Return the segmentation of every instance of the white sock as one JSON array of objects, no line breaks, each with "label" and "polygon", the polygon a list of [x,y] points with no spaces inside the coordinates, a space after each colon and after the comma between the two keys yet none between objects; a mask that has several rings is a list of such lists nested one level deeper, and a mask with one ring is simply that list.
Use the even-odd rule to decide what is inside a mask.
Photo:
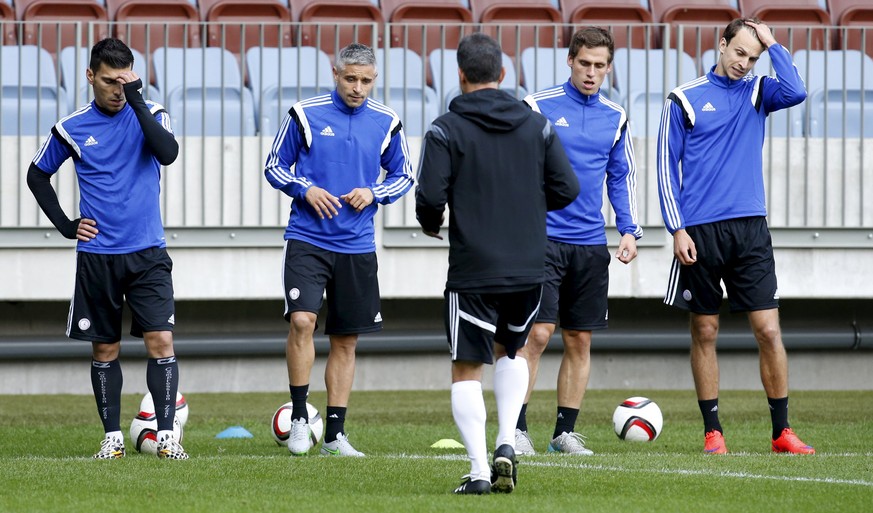
[{"label": "white sock", "polygon": [[110,432],[106,432],[105,434],[105,438],[112,438],[116,441],[120,443],[123,443],[123,438],[124,440],[123,433],[120,431],[114,431]]},{"label": "white sock", "polygon": [[487,456],[486,423],[487,414],[483,395],[481,381],[470,380],[453,383],[451,389],[452,413],[471,462],[471,479],[490,479],[490,469]]},{"label": "white sock", "polygon": [[529,380],[529,371],[526,359],[518,356],[514,360],[504,356],[497,361],[494,368],[494,392],[497,405],[499,429],[496,443],[496,447],[509,443],[515,449],[515,430],[517,422],[525,397]]},{"label": "white sock", "polygon": [[160,442],[165,440],[169,438],[174,438],[174,434],[173,430],[161,430],[157,432],[157,441]]}]

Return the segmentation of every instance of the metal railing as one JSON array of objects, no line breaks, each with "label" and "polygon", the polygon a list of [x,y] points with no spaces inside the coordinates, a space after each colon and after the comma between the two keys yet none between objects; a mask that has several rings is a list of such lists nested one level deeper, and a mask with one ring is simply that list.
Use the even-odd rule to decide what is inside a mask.
[{"label": "metal railing", "polygon": [[[264,160],[283,116],[296,100],[333,90],[332,61],[337,49],[358,38],[376,47],[380,75],[373,96],[396,110],[404,123],[416,164],[422,135],[433,118],[445,111],[452,95],[457,93],[453,50],[462,35],[485,30],[502,42],[510,78],[503,86],[518,97],[567,80],[566,49],[573,27],[566,25],[504,24],[442,24],[160,23],[40,23],[0,22],[0,34],[12,34],[0,48],[2,131],[0,135],[0,228],[33,228],[49,226],[24,184],[24,171],[53,123],[92,97],[83,78],[91,42],[109,33],[126,40],[136,52],[148,98],[163,104],[171,114],[182,151],[176,163],[163,170],[163,222],[169,228],[274,227],[286,223],[289,199],[267,186],[262,174]],[[873,120],[873,27],[791,27],[776,27],[776,36],[793,54],[810,91],[804,105],[771,115],[764,147],[765,179],[772,228],[864,229],[873,225]],[[657,123],[666,93],[677,85],[705,73],[713,63],[722,27],[651,24],[617,24],[609,26],[616,38],[615,62],[603,92],[627,109],[636,150],[640,224],[661,227],[655,171]],[[386,230],[416,227],[412,194],[383,211],[381,221]],[[54,180],[65,210],[75,213],[78,200],[74,172],[66,168]],[[612,223],[611,209],[605,201],[604,216]],[[9,46],[10,38],[31,44]],[[191,49],[174,55],[164,49]],[[769,73],[762,62],[757,73]]]}]

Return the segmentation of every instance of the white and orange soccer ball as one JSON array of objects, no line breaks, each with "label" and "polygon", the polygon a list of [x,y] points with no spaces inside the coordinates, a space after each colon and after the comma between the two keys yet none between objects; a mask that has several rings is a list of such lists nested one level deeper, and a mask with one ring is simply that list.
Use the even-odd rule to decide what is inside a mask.
[{"label": "white and orange soccer ball", "polygon": [[[272,417],[271,424],[271,432],[276,443],[283,446],[287,444],[291,428],[291,416],[293,403],[289,401],[278,408]],[[309,418],[311,447],[315,446],[320,440],[322,436],[324,427],[322,419],[317,409],[311,404],[307,402],[307,409]]]},{"label": "white and orange soccer ball", "polygon": [[655,440],[660,435],[663,425],[663,417],[659,406],[653,401],[644,397],[635,396],[627,399],[617,406],[613,415],[613,424],[616,435],[622,440],[647,442]]}]

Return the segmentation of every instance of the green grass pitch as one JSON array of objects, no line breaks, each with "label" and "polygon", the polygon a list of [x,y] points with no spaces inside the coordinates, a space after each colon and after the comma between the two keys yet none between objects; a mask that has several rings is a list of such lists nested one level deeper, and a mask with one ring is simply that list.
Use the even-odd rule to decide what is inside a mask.
[{"label": "green grass pitch", "polygon": [[[272,512],[295,511],[362,512],[695,512],[873,512],[873,392],[795,392],[791,394],[790,421],[802,439],[818,449],[815,457],[772,454],[769,447],[770,421],[763,392],[724,391],[719,406],[730,455],[718,456],[702,454],[702,424],[693,391],[641,391],[591,390],[586,396],[577,426],[596,455],[586,458],[544,453],[553,426],[555,392],[536,391],[528,411],[529,427],[540,455],[520,459],[518,488],[512,494],[461,498],[450,493],[470,467],[463,450],[430,449],[439,438],[460,439],[451,417],[449,391],[353,392],[346,424],[352,443],[368,455],[360,460],[311,456],[295,458],[273,441],[269,429],[271,414],[287,399],[286,394],[185,394],[191,408],[183,442],[192,459],[174,463],[137,453],[127,441],[128,457],[115,461],[90,460],[103,435],[91,396],[0,396],[0,512]],[[611,414],[616,405],[631,395],[645,395],[658,402],[666,418],[661,436],[652,443],[623,442],[612,433]],[[123,396],[122,429],[126,432],[141,397]],[[215,439],[216,433],[239,424],[255,435],[250,439]],[[496,413],[492,395],[487,395],[490,445],[496,436]],[[323,413],[326,394],[313,392],[309,400]]]}]

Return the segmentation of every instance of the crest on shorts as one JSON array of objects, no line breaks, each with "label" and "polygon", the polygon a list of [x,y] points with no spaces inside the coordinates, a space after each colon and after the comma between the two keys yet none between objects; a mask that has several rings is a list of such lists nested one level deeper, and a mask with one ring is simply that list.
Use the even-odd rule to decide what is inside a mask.
[{"label": "crest on shorts", "polygon": [[692,299],[692,295],[690,291],[691,290],[686,289],[685,291],[684,289],[682,296],[685,301],[689,301]]},{"label": "crest on shorts", "polygon": [[83,318],[78,321],[78,325],[79,329],[83,331],[88,330],[91,326],[91,321],[87,318]]},{"label": "crest on shorts", "polygon": [[289,297],[291,300],[295,300],[299,298],[300,294],[300,290],[297,288],[291,288],[288,293]]}]

